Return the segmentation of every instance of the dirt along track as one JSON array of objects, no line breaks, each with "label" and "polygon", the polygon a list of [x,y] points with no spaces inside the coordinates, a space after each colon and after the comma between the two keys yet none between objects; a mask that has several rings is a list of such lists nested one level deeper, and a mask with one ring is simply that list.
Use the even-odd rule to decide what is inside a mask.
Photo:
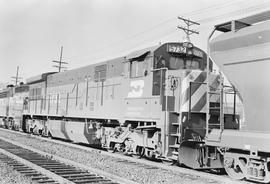
[{"label": "dirt along track", "polygon": [[171,166],[142,159],[137,159],[117,154],[110,153],[95,149],[65,142],[29,135],[23,133],[10,131],[11,130],[0,129],[0,137],[4,137],[20,143],[21,144],[27,145],[39,150],[76,162],[80,163],[86,166],[90,166],[97,169],[102,170],[108,173],[140,183],[197,183],[203,183],[201,184],[210,183],[248,183],[250,182],[239,181],[235,181],[228,178],[228,176],[214,175],[212,174],[179,167],[175,166]]}]

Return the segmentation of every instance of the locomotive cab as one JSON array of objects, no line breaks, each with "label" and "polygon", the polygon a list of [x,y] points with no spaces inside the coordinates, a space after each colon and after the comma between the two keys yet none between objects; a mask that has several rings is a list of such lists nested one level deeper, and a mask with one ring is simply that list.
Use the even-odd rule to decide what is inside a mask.
[{"label": "locomotive cab", "polygon": [[[216,154],[217,149],[205,146],[205,140],[206,132],[209,127],[220,129],[223,125],[225,129],[239,129],[238,121],[239,117],[236,113],[235,105],[236,93],[232,86],[226,86],[226,92],[220,90],[224,88],[224,83],[219,74],[212,71],[212,61],[209,62],[209,83],[210,89],[208,93],[207,90],[207,75],[206,71],[207,63],[206,53],[189,43],[168,43],[165,56],[161,55],[157,50],[157,54],[155,64],[158,73],[158,68],[166,67],[167,76],[163,74],[165,83],[164,91],[162,95],[164,108],[167,113],[167,128],[164,134],[169,136],[164,138],[167,143],[168,148],[167,152],[167,156],[173,160],[177,158],[179,162],[193,168],[201,169],[210,168],[221,168],[220,155]],[[209,113],[209,124],[206,125],[207,109],[207,102],[211,111]],[[221,111],[225,111],[223,117],[219,116]],[[227,96],[224,98],[231,100],[224,101],[222,96]],[[206,98],[207,93],[210,94],[208,101]],[[221,109],[221,107],[224,102],[225,108]]]},{"label": "locomotive cab", "polygon": [[167,70],[179,70],[183,69],[200,70],[204,70],[206,66],[205,62],[202,61],[206,59],[206,56],[204,52],[196,47],[191,43],[187,42],[183,42],[185,43],[170,43],[166,44],[159,48],[155,51],[155,55],[156,57],[154,63],[154,67],[155,69],[165,67],[169,69]]}]

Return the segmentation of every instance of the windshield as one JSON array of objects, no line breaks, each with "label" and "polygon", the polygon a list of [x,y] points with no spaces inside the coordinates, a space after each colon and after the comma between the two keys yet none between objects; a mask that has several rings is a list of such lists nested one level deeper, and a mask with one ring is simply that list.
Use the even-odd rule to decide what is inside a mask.
[{"label": "windshield", "polygon": [[200,61],[203,59],[197,58],[184,58],[176,57],[172,56],[171,58],[170,56],[169,63],[169,68],[170,70],[187,69],[200,69]]}]

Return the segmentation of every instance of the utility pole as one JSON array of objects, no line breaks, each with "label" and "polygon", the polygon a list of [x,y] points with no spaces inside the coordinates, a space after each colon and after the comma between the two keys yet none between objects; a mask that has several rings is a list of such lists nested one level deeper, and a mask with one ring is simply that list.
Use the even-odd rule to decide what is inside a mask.
[{"label": "utility pole", "polygon": [[15,80],[15,85],[16,87],[19,81],[19,79],[23,79],[22,78],[18,76],[19,70],[19,66],[17,66],[16,76],[12,76],[11,78]]},{"label": "utility pole", "polygon": [[192,21],[191,20],[180,17],[177,18],[183,21],[184,21],[187,26],[188,27],[178,26],[178,28],[183,30],[186,34],[186,38],[188,42],[191,42],[190,37],[191,34],[199,34],[199,32],[195,30],[190,29],[190,26],[195,25],[200,25],[198,22]]},{"label": "utility pole", "polygon": [[59,61],[53,60],[52,62],[58,63],[58,65],[54,65],[52,66],[58,68],[58,72],[61,72],[62,67],[63,68],[68,68],[61,65],[65,64],[69,64],[67,62],[63,62],[62,59],[63,50],[63,46],[61,46],[61,50],[60,57]]}]

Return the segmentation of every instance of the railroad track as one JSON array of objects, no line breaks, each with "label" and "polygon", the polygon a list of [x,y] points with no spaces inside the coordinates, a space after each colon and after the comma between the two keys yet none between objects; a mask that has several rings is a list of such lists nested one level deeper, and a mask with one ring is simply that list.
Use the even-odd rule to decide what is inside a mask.
[{"label": "railroad track", "polygon": [[[16,170],[24,175],[30,177],[34,181],[38,183],[75,183],[79,184],[86,183],[112,184],[125,183],[135,183],[135,182],[115,177],[114,176],[113,180],[111,175],[108,177],[98,174],[94,172],[89,172],[89,168],[87,167],[82,168],[78,167],[78,164],[69,164],[65,163],[65,159],[60,160],[57,156],[48,155],[39,151],[38,152],[16,145],[12,143],[13,141],[5,139],[0,137],[0,160],[6,163],[11,166]],[[103,171],[97,171],[100,173]],[[103,172],[103,175],[107,174]]]},{"label": "railroad track", "polygon": [[38,183],[49,183],[54,184],[58,183],[58,182],[51,178],[30,167],[17,161],[18,160],[13,159],[5,154],[1,153],[0,154],[0,160],[9,165],[13,167],[13,169],[14,169],[24,175],[31,178],[32,180],[37,182]]},{"label": "railroad track", "polygon": [[[149,169],[152,170],[157,169],[161,169],[169,171],[176,172],[183,174],[186,174],[194,176],[201,177],[212,180],[230,184],[236,183],[239,184],[250,184],[250,182],[246,181],[236,181],[231,179],[226,175],[218,175],[206,172],[198,171],[186,168],[160,163],[147,160],[143,159],[139,159],[131,157],[126,156],[121,154],[107,152],[98,150],[101,155],[105,155],[109,157],[112,157],[119,160],[116,162],[122,162],[126,164],[127,165],[136,165],[136,167]],[[17,135],[18,134],[25,136],[26,135],[33,138],[43,140],[41,141],[46,141],[51,142],[57,144],[64,145],[69,147],[78,149],[86,151],[90,151],[97,150],[94,148],[84,146],[70,142],[65,142],[60,140],[54,139],[50,139],[38,136],[32,135],[27,134],[22,132],[15,132]],[[9,132],[14,132],[14,131],[9,130],[5,129],[0,129]]]}]

